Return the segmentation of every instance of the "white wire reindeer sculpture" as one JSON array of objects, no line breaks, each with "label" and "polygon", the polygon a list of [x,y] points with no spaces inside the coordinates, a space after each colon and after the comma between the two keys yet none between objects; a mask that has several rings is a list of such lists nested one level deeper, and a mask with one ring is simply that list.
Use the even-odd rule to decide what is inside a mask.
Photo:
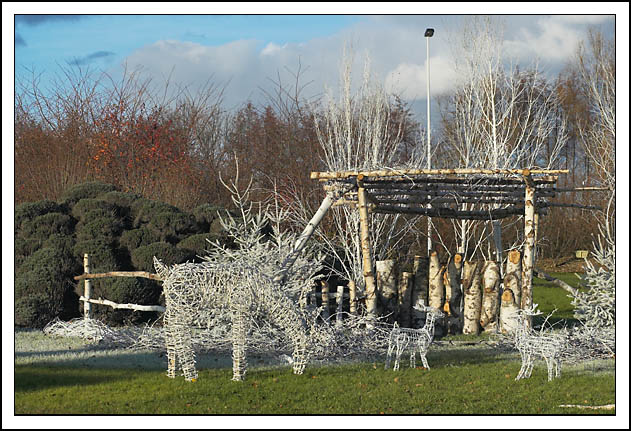
[{"label": "white wire reindeer sculpture", "polygon": [[384,369],[388,369],[390,365],[392,354],[395,353],[395,361],[393,370],[398,370],[401,356],[406,349],[410,349],[410,367],[414,369],[416,362],[416,351],[418,350],[424,367],[429,370],[430,369],[426,357],[429,347],[434,338],[434,330],[436,319],[442,318],[446,315],[441,311],[436,308],[425,306],[413,308],[426,313],[426,320],[424,326],[418,329],[406,328],[399,327],[396,321],[390,335],[386,361]]},{"label": "white wire reindeer sculpture", "polygon": [[[232,192],[235,205],[240,213],[238,218],[228,214],[226,218],[220,216],[221,224],[232,238],[235,246],[227,247],[218,242],[210,243],[212,247],[204,262],[179,264],[168,267],[154,257],[154,267],[162,280],[166,304],[164,329],[168,364],[167,375],[173,379],[180,368],[187,381],[195,381],[197,377],[192,338],[192,327],[211,327],[217,315],[230,322],[230,340],[232,344],[233,380],[242,381],[246,372],[246,351],[248,340],[252,342],[251,332],[259,321],[279,328],[292,347],[292,365],[294,374],[302,374],[307,361],[308,327],[305,314],[300,305],[321,267],[322,257],[298,247],[302,238],[280,229],[287,213],[277,206],[254,212],[249,199],[250,185],[243,192],[237,188],[235,179],[227,188]],[[263,234],[265,226],[271,228],[271,234]],[[293,264],[292,270],[288,272],[289,264]]]},{"label": "white wire reindeer sculpture", "polygon": [[520,353],[522,364],[519,372],[515,380],[519,380],[523,378],[529,378],[531,375],[535,359],[540,356],[546,362],[548,373],[548,381],[561,376],[561,363],[560,359],[567,342],[567,333],[552,334],[544,331],[545,321],[540,332],[534,331],[527,322],[530,316],[540,315],[542,313],[535,311],[538,304],[534,304],[530,309],[519,310],[517,314],[517,325],[514,336],[514,342],[516,347]]}]

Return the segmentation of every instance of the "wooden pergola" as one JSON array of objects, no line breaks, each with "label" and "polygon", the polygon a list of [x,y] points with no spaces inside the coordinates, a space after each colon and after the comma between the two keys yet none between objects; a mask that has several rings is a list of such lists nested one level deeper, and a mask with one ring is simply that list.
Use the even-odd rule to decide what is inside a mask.
[{"label": "wooden pergola", "polygon": [[[376,313],[376,285],[373,271],[369,230],[369,213],[413,214],[439,218],[475,220],[496,220],[508,217],[523,215],[525,243],[523,253],[522,308],[532,306],[532,283],[534,264],[534,252],[538,214],[545,213],[549,206],[574,206],[570,204],[556,204],[550,201],[562,190],[557,188],[556,184],[560,174],[567,174],[568,170],[514,169],[385,169],[364,171],[311,172],[311,178],[322,182],[327,198],[319,210],[321,217],[331,205],[348,205],[358,209],[360,218],[360,237],[362,246],[363,274],[365,282],[368,313]],[[475,209],[465,209],[464,204],[474,204]]]}]

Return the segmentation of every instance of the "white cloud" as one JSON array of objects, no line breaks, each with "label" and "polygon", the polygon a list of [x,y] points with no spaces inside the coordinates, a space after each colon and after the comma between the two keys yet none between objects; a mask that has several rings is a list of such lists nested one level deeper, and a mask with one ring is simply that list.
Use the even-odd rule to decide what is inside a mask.
[{"label": "white cloud", "polygon": [[[407,16],[368,16],[358,23],[330,36],[296,43],[268,43],[263,46],[257,40],[239,40],[218,46],[208,46],[190,42],[174,41],[160,41],[139,49],[127,58],[128,65],[142,65],[145,70],[158,76],[168,76],[173,68],[173,82],[185,84],[203,84],[209,77],[221,84],[230,82],[224,94],[227,106],[236,106],[247,101],[266,102],[261,88],[269,89],[272,81],[277,81],[279,76],[283,85],[292,86],[296,81],[291,73],[301,69],[301,85],[309,83],[302,95],[308,97],[322,93],[326,87],[337,89],[344,45],[350,41],[354,55],[353,81],[358,84],[362,78],[364,57],[369,56],[373,76],[406,100],[424,99],[426,95],[426,75],[425,71],[426,43],[423,34],[426,27],[437,29],[431,40],[431,97],[447,92],[456,81],[449,57],[452,52],[449,45],[451,31],[457,31],[462,16],[411,15]],[[506,52],[516,58],[523,65],[531,62],[537,57],[557,67],[574,54],[577,43],[586,35],[586,26],[597,23],[609,25],[613,22],[611,16],[504,16],[507,31],[505,45]]]}]

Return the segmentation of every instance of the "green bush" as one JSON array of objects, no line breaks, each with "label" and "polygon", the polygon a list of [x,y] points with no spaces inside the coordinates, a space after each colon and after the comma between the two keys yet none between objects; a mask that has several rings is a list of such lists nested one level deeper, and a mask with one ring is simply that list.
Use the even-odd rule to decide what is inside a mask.
[{"label": "green bush", "polygon": [[99,195],[98,199],[102,200],[118,207],[121,211],[121,215],[127,217],[131,217],[131,209],[134,204],[139,200],[143,199],[141,195],[137,194],[118,191],[111,191]]},{"label": "green bush", "polygon": [[[83,258],[85,253],[89,254],[91,270],[93,273],[99,272],[107,272],[119,269],[119,264],[114,249],[111,244],[102,239],[81,241],[76,242],[73,248],[74,256],[83,265]],[[82,269],[79,273],[83,273]]]},{"label": "green bush", "polygon": [[139,199],[133,203],[131,210],[131,214],[134,219],[132,227],[137,228],[144,224],[149,223],[154,218],[156,214],[160,214],[166,212],[177,213],[181,213],[182,211],[176,207],[166,203],[145,199]]},{"label": "green bush", "polygon": [[49,302],[48,298],[43,294],[34,294],[29,296],[19,297],[15,299],[14,314],[14,324],[19,327],[38,328],[42,328],[53,319],[50,316],[48,304]]},{"label": "green bush", "polygon": [[201,229],[205,232],[209,232],[210,227],[214,220],[218,219],[218,214],[224,216],[230,212],[223,207],[206,203],[198,206],[194,209],[192,213],[196,221]]},{"label": "green bush", "polygon": [[41,200],[43,201],[24,203],[16,206],[14,212],[14,228],[16,231],[21,228],[23,222],[32,220],[33,218],[52,212],[58,212],[62,213],[66,212],[66,208],[62,205],[50,200]]},{"label": "green bush", "polygon": [[[155,281],[138,277],[113,277],[106,283],[93,283],[92,297],[107,299],[119,304],[130,303],[144,305],[158,305],[160,301],[160,297],[162,290],[161,285]],[[142,312],[130,310],[118,309],[114,309],[105,305],[94,304],[92,308],[94,318],[104,321],[108,324],[113,325],[124,325],[135,324],[153,319],[159,316],[156,312]],[[83,295],[83,286],[81,290]]]},{"label": "green bush", "polygon": [[42,246],[43,242],[40,238],[24,238],[17,236],[14,240],[14,255],[25,258],[29,256],[36,251]]},{"label": "green bush", "polygon": [[73,277],[81,272],[81,266],[67,250],[62,250],[50,247],[44,247],[33,253],[18,269],[15,280],[16,322],[19,326],[41,327],[56,317],[73,317],[77,315],[78,298],[73,293]]},{"label": "green bush", "polygon": [[73,218],[65,214],[56,212],[53,212],[38,216],[30,220],[23,223],[18,235],[27,238],[32,238],[44,241],[54,234],[65,235],[71,235],[73,231],[76,222]]},{"label": "green bush", "polygon": [[182,238],[192,233],[196,233],[197,225],[193,217],[189,214],[178,212],[165,211],[165,212],[155,214],[151,219],[147,227],[159,236],[160,241],[164,241],[172,243],[176,243]]},{"label": "green bush", "polygon": [[78,202],[83,199],[94,198],[100,195],[112,191],[116,191],[116,186],[96,181],[94,182],[88,182],[72,186],[63,193],[60,201],[70,207],[74,206]]},{"label": "green bush", "polygon": [[99,214],[110,215],[108,216],[118,217],[120,210],[117,206],[103,200],[90,198],[86,198],[78,201],[73,207],[71,212],[73,217],[81,221],[85,221],[95,217]]},{"label": "green bush", "polygon": [[120,235],[124,227],[122,220],[112,216],[103,216],[98,218],[92,218],[79,222],[76,227],[76,237],[78,242],[82,242],[87,241],[101,239],[113,245]]},{"label": "green bush", "polygon": [[181,241],[175,246],[178,248],[182,248],[194,251],[198,256],[204,256],[208,254],[208,250],[212,250],[213,246],[208,241],[218,241],[222,244],[227,244],[227,238],[223,236],[209,233],[202,233],[200,234],[195,234],[187,237]]},{"label": "green bush", "polygon": [[180,248],[166,242],[157,242],[146,246],[139,247],[131,252],[132,263],[136,269],[149,272],[155,272],[153,260],[154,256],[161,260],[164,264],[171,265],[178,263],[182,263],[195,260],[195,252],[191,250]]},{"label": "green bush", "polygon": [[130,253],[139,247],[148,245],[160,241],[160,236],[152,230],[144,226],[137,229],[128,230],[123,232],[119,240],[121,247],[125,247]]}]

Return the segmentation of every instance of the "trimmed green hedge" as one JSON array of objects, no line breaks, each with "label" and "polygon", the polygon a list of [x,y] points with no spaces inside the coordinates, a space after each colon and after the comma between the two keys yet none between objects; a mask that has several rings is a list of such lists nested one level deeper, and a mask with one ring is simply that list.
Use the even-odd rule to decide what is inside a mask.
[{"label": "trimmed green hedge", "polygon": [[88,182],[79,184],[71,187],[63,193],[60,202],[67,205],[69,207],[73,207],[76,203],[82,199],[96,198],[99,195],[116,190],[116,186],[96,181],[94,182]]},{"label": "trimmed green hedge", "polygon": [[139,247],[131,253],[132,262],[135,268],[142,271],[155,272],[153,260],[154,256],[167,265],[172,265],[178,263],[183,263],[187,261],[196,261],[195,251],[182,248],[178,248],[170,243],[164,242],[157,242],[147,246]]},{"label": "trimmed green hedge", "polygon": [[100,214],[113,217],[118,218],[120,211],[119,207],[103,200],[91,198],[86,198],[78,201],[73,207],[71,213],[73,217],[81,221],[89,220],[96,217]]},{"label": "trimmed green hedge", "polygon": [[43,201],[24,203],[15,207],[14,216],[14,228],[16,232],[21,229],[24,222],[29,221],[38,216],[53,212],[58,213],[65,213],[66,209],[65,206],[61,205],[56,202],[48,200],[41,200]]},{"label": "trimmed green hedge", "polygon": [[74,219],[66,214],[56,212],[52,212],[38,216],[28,221],[24,221],[18,235],[27,238],[31,238],[43,241],[47,240],[52,234],[71,235],[74,229],[76,223]]},{"label": "trimmed green hedge", "polygon": [[78,242],[81,242],[100,239],[113,245],[123,230],[124,226],[123,221],[113,216],[103,216],[101,217],[87,219],[78,223],[76,227],[76,238]]}]

